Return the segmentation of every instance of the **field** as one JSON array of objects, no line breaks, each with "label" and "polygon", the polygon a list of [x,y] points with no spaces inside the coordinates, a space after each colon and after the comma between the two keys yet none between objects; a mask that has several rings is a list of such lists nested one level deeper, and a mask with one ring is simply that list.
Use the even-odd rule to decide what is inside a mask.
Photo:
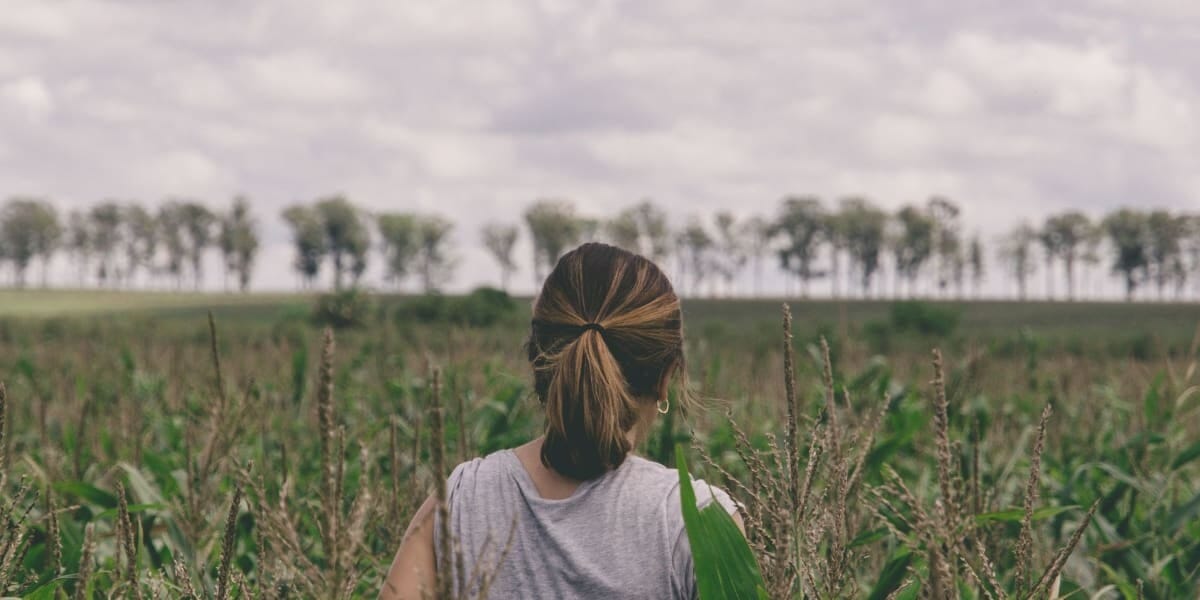
[{"label": "field", "polygon": [[[1016,597],[1193,598],[1200,592],[1200,378],[1195,340],[1200,311],[1192,304],[792,302],[798,438],[789,438],[780,300],[684,300],[690,370],[701,403],[662,421],[641,452],[668,463],[682,442],[693,470],[724,486],[748,507],[749,534],[773,597]],[[412,511],[447,465],[433,464],[434,441],[445,444],[452,462],[528,440],[541,426],[521,352],[528,300],[353,297],[319,314],[339,325],[326,341],[311,296],[0,291],[0,380],[6,384],[2,519],[9,525],[0,536],[0,593],[41,597],[373,597]],[[790,518],[775,514],[795,468],[812,500]],[[931,349],[942,350],[944,374],[936,376]],[[830,367],[827,382],[822,338],[829,342]]]}]

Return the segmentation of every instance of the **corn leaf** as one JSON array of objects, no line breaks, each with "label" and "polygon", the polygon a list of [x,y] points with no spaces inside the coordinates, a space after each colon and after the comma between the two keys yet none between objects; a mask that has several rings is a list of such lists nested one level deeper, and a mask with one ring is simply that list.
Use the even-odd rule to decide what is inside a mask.
[{"label": "corn leaf", "polygon": [[763,600],[767,598],[760,570],[752,551],[734,520],[718,502],[710,502],[703,510],[697,507],[696,496],[681,445],[676,445],[676,459],[680,481],[680,494],[684,521],[692,553],[698,594],[701,600]]}]

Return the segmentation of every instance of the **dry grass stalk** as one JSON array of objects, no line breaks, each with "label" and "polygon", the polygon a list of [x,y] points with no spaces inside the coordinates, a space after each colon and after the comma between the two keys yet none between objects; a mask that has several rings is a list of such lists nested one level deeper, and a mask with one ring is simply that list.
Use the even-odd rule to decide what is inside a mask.
[{"label": "dry grass stalk", "polygon": [[47,543],[50,551],[49,562],[50,570],[53,575],[57,576],[62,568],[62,542],[61,538],[57,512],[52,495],[47,491],[46,495]]},{"label": "dry grass stalk", "polygon": [[438,525],[436,551],[436,597],[442,599],[452,598],[455,582],[452,572],[452,547],[450,535],[449,513],[447,499],[446,478],[448,474],[444,446],[444,417],[440,394],[440,370],[434,368],[432,375],[432,384],[429,409],[431,442],[430,450],[433,464]]},{"label": "dry grass stalk", "polygon": [[[346,598],[360,595],[359,584],[363,574],[359,564],[372,554],[364,545],[368,525],[376,513],[369,483],[373,480],[367,447],[361,444],[357,489],[347,511],[345,444],[347,436],[344,427],[338,426],[333,395],[333,358],[335,345],[332,330],[326,329],[324,333],[316,402],[321,447],[320,506],[315,518],[321,544],[320,558],[315,560],[309,554],[313,549],[302,541],[305,517],[297,514],[290,497],[292,486],[286,457],[282,458],[282,479],[275,501],[271,500],[263,477],[252,475],[252,468],[239,469],[239,479],[248,490],[261,537],[258,544],[260,563],[267,562],[267,546],[277,555],[287,555],[288,561],[277,561],[284,572],[278,577],[271,573],[275,588],[263,595],[277,597],[285,596],[292,587],[293,579],[305,596],[328,598]],[[264,581],[260,574],[259,589],[264,590]]]},{"label": "dry grass stalk", "polygon": [[83,600],[89,597],[88,592],[94,562],[95,542],[94,523],[88,523],[85,528],[78,573],[72,600]]},{"label": "dry grass stalk", "polygon": [[[401,528],[401,491],[399,437],[397,416],[392,416],[389,420],[388,434],[389,444],[388,450],[389,470],[389,494],[385,525],[386,531],[398,533]],[[395,545],[400,540],[396,539],[391,545]]]},{"label": "dry grass stalk", "polygon": [[1030,459],[1030,470],[1024,492],[1023,517],[1020,531],[1015,550],[1016,559],[1015,572],[1015,577],[1018,593],[1024,592],[1029,586],[1029,569],[1032,562],[1032,526],[1034,507],[1039,497],[1040,466],[1044,445],[1047,423],[1052,411],[1051,405],[1047,404],[1042,411],[1034,444]]},{"label": "dry grass stalk", "polygon": [[129,589],[128,594],[137,600],[141,598],[140,574],[137,562],[138,548],[137,544],[138,534],[135,523],[141,523],[131,518],[125,488],[122,482],[117,481],[118,499],[118,539],[120,551],[125,561],[124,578]]},{"label": "dry grass stalk", "polygon": [[179,588],[181,597],[190,600],[200,600],[200,596],[196,593],[191,576],[183,562],[176,558],[173,565],[174,573],[175,583]]},{"label": "dry grass stalk", "polygon": [[[320,496],[322,508],[321,515],[321,525],[322,545],[328,551],[333,551],[336,547],[339,507],[335,506],[336,470],[334,452],[337,432],[336,428],[333,403],[333,356],[335,344],[333,330],[327,327],[324,331],[317,392],[318,435],[320,444],[321,466],[321,479]],[[336,556],[331,556],[331,562],[335,564],[339,562]]]},{"label": "dry grass stalk", "polygon": [[213,314],[211,310],[207,313],[210,335],[210,344],[211,356],[214,368],[215,384],[217,394],[222,408],[227,404],[227,398],[223,378],[218,347],[217,331]]},{"label": "dry grass stalk", "polygon": [[8,440],[6,434],[7,402],[7,394],[4,382],[0,380],[0,488],[4,487],[7,482],[7,470]]},{"label": "dry grass stalk", "polygon": [[[183,491],[180,522],[185,536],[193,540],[210,540],[221,522],[212,507],[223,505],[219,498],[218,476],[223,470],[221,466],[234,455],[236,443],[246,427],[249,413],[253,410],[252,396],[253,386],[247,386],[240,399],[228,397],[218,349],[218,336],[215,320],[209,312],[209,348],[213,371],[213,383],[216,401],[211,403],[204,422],[199,425],[191,423],[185,429],[183,438],[186,485]],[[190,568],[195,571],[200,568],[200,556],[189,556]],[[194,454],[198,446],[200,450],[199,456]]]},{"label": "dry grass stalk", "polygon": [[934,391],[934,422],[939,485],[944,513],[944,522],[949,523],[957,518],[956,500],[954,490],[954,470],[949,433],[949,418],[948,413],[949,405],[945,389],[945,383],[942,354],[935,348],[933,356],[934,379],[932,383]]},{"label": "dry grass stalk", "polygon": [[798,514],[800,510],[799,467],[799,452],[797,414],[798,410],[795,387],[795,378],[792,331],[792,317],[789,304],[784,303],[782,307],[783,319],[783,350],[787,428],[786,448],[787,456],[790,506],[794,514]]},{"label": "dry grass stalk", "polygon": [[1102,500],[1097,499],[1091,506],[1065,546],[1061,548],[1050,565],[1035,584],[1023,598],[1034,598],[1051,582],[1059,578],[1067,560],[1070,555],[1078,545],[1084,532],[1089,526]]},{"label": "dry grass stalk", "polygon": [[236,550],[236,524],[242,498],[242,487],[238,484],[235,488],[233,499],[231,503],[226,521],[220,556],[220,564],[218,572],[216,596],[217,600],[224,600],[228,599],[230,571],[233,557]]},{"label": "dry grass stalk", "polygon": [[[742,482],[720,469],[731,487],[742,499],[748,541],[758,557],[769,597],[785,598],[800,595],[817,598],[839,598],[853,592],[855,564],[866,556],[850,544],[860,529],[863,510],[852,510],[860,501],[866,459],[874,442],[886,402],[855,422],[843,419],[839,412],[828,343],[822,339],[824,399],[822,418],[810,426],[807,456],[800,456],[799,407],[795,385],[795,370],[790,333],[790,308],[783,306],[786,435],[781,449],[773,433],[766,434],[767,449],[757,449],[737,424],[731,422],[735,450],[749,475]],[[851,406],[849,395],[844,392],[844,405]]]},{"label": "dry grass stalk", "polygon": [[19,582],[22,575],[20,570],[30,543],[28,532],[28,518],[33,508],[34,502],[25,503],[31,488],[25,479],[21,478],[14,494],[8,502],[0,506],[0,524],[3,528],[0,532],[0,594],[4,593],[13,585]]}]

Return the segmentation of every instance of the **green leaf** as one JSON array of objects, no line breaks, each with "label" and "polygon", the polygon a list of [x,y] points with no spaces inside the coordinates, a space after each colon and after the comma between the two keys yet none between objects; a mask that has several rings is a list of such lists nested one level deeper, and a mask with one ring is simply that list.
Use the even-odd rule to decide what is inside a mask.
[{"label": "green leaf", "polygon": [[[134,504],[128,505],[128,512],[131,514],[136,514],[154,510],[165,510],[167,505],[160,503],[147,503],[143,504]],[[113,508],[101,512],[96,515],[94,519],[105,519],[115,517],[119,509]]]},{"label": "green leaf", "polygon": [[767,598],[760,570],[752,551],[734,520],[718,502],[711,502],[703,509],[698,509],[696,496],[681,445],[676,445],[676,459],[680,481],[680,494],[684,521],[692,553],[698,595],[701,600],[762,600]]},{"label": "green leaf", "polygon": [[1200,441],[1197,441],[1183,451],[1172,461],[1171,469],[1176,470],[1200,458]]},{"label": "green leaf", "polygon": [[908,572],[912,559],[912,553],[906,548],[901,548],[894,553],[884,567],[868,598],[872,600],[883,600],[901,585]]},{"label": "green leaf", "polygon": [[[1011,509],[980,514],[975,516],[976,522],[981,525],[991,522],[999,522],[1018,523],[1022,521],[1024,514],[1023,509],[1019,508]],[[1060,506],[1044,507],[1034,510],[1032,516],[1032,521],[1038,521],[1053,517],[1068,511],[1080,508],[1078,505]]]},{"label": "green leaf", "polygon": [[79,481],[62,481],[53,483],[53,488],[62,494],[84,500],[92,504],[107,508],[115,508],[118,502],[116,496],[97,487],[91,484]]},{"label": "green leaf", "polygon": [[60,576],[40,586],[27,594],[22,596],[23,600],[56,600],[58,596],[57,592],[61,589],[63,582],[76,579],[76,574]]}]

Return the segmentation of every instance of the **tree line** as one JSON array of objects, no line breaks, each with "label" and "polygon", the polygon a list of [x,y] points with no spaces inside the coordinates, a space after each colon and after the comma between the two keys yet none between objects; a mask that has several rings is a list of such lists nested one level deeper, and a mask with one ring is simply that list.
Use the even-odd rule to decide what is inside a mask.
[{"label": "tree line", "polygon": [[[532,278],[538,284],[563,253],[583,241],[603,241],[635,251],[672,268],[678,285],[691,294],[762,294],[766,267],[784,273],[788,292],[808,296],[813,281],[828,280],[830,295],[867,297],[928,295],[961,298],[979,294],[993,264],[1024,300],[1038,269],[1045,271],[1045,297],[1073,299],[1090,289],[1096,273],[1117,277],[1130,301],[1144,288],[1154,288],[1159,298],[1182,297],[1189,282],[1200,290],[1200,215],[1160,210],[1116,209],[1096,220],[1077,210],[1053,214],[1037,225],[1024,220],[987,245],[978,233],[966,233],[959,204],[939,196],[889,212],[865,197],[848,197],[829,204],[814,196],[787,196],[772,214],[741,217],[726,209],[705,217],[695,215],[673,227],[665,211],[652,201],[643,201],[605,218],[583,214],[567,199],[538,199],[527,208],[518,222],[491,222],[480,229],[479,241],[497,265],[499,285],[507,290],[520,262],[514,253],[521,235],[528,235]],[[222,211],[193,200],[170,200],[153,210],[135,202],[106,201],[61,216],[51,201],[14,196],[0,208],[0,262],[9,265],[14,286],[27,287],[30,271],[40,266],[42,285],[46,285],[50,262],[59,252],[67,254],[80,285],[123,287],[152,284],[201,287],[206,255],[218,252],[224,267],[224,281],[246,291],[251,286],[260,244],[260,224],[247,199],[238,196]],[[371,260],[380,260],[385,285],[436,291],[452,280],[459,258],[451,246],[454,223],[440,215],[409,212],[369,212],[339,194],[287,207],[280,215],[290,230],[294,253],[293,268],[304,288],[313,288],[322,272],[331,271],[334,289],[360,284]]]}]

